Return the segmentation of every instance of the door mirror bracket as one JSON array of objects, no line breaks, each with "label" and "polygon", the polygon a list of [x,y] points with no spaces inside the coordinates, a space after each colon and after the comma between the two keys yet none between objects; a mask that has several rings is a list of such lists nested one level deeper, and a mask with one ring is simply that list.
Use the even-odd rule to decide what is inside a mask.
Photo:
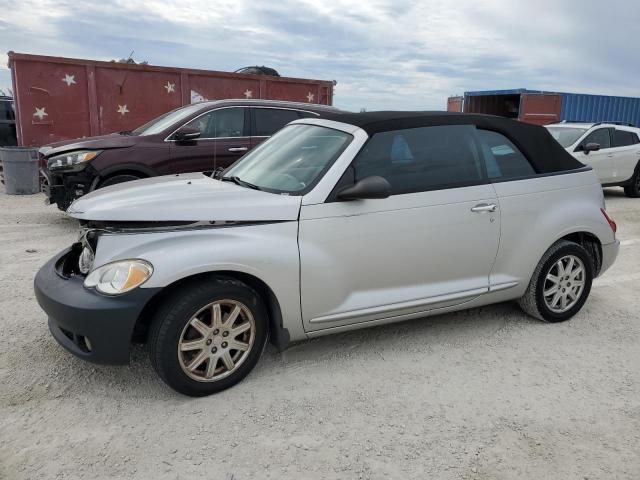
[{"label": "door mirror bracket", "polygon": [[387,180],[380,176],[369,176],[360,180],[353,185],[344,188],[338,192],[337,197],[340,200],[352,200],[375,199],[381,199],[389,197],[391,193],[391,186]]}]

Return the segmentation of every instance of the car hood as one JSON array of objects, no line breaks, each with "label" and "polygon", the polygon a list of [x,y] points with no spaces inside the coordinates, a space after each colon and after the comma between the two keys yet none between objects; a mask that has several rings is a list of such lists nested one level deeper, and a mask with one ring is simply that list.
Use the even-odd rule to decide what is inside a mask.
[{"label": "car hood", "polygon": [[245,188],[230,182],[224,182],[213,179],[200,173],[192,173],[150,178],[109,186],[90,193],[73,202],[67,211],[70,216],[83,220],[129,222],[206,221],[284,221],[297,219],[301,203],[301,197],[276,194]]},{"label": "car hood", "polygon": [[46,145],[40,148],[40,153],[45,156],[51,156],[75,150],[88,149],[93,150],[131,147],[140,141],[140,137],[132,135],[123,135],[116,133],[113,134],[68,140],[58,142]]}]

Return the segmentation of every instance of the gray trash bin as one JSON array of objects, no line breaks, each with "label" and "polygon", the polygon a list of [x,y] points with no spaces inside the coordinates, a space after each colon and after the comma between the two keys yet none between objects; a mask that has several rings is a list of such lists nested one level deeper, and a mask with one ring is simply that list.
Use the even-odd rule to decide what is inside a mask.
[{"label": "gray trash bin", "polygon": [[0,147],[0,161],[2,161],[5,190],[7,194],[16,195],[34,194],[40,192],[39,179],[39,165],[38,149],[25,147]]}]

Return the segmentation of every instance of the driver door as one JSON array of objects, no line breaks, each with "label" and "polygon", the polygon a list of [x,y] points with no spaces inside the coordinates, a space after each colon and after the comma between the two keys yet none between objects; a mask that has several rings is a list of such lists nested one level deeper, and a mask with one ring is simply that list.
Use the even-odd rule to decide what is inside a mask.
[{"label": "driver door", "polygon": [[185,126],[196,128],[201,132],[200,137],[194,140],[180,142],[172,141],[171,157],[174,172],[211,172],[220,167],[227,168],[250,149],[250,137],[248,133],[249,114],[247,108],[239,107],[230,107],[209,111],[190,121]]},{"label": "driver door", "polygon": [[599,179],[601,183],[606,183],[614,181],[614,160],[615,154],[611,149],[611,136],[609,128],[600,128],[593,131],[587,135],[578,148],[583,147],[589,143],[596,143],[600,145],[600,150],[596,151],[592,151],[587,154],[579,150],[573,153],[579,161],[592,167]]},{"label": "driver door", "polygon": [[392,186],[392,195],[384,199],[340,201],[334,194],[323,204],[303,205],[300,213],[299,236],[301,271],[301,305],[305,331],[313,331],[386,319],[399,319],[438,308],[464,303],[488,291],[489,275],[497,253],[500,225],[497,197],[492,185],[488,183],[479,153],[473,140],[473,126],[444,126],[420,128],[379,133],[373,136],[346,171],[338,185],[348,185],[372,175],[384,176]]}]

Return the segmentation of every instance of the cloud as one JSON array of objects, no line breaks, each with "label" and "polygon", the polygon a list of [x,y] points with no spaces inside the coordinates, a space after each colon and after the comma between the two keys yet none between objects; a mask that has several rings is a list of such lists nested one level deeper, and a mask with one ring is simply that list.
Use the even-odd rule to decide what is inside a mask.
[{"label": "cloud", "polygon": [[[640,12],[624,0],[611,0],[604,9],[601,2],[540,0],[535,3],[514,1],[436,0],[372,0],[364,3],[355,0],[254,2],[246,0],[217,0],[214,7],[206,2],[168,2],[156,0],[77,1],[11,0],[0,21],[0,44],[8,51],[103,59],[126,57],[133,49],[135,58],[156,64],[230,71],[250,64],[274,66],[282,75],[336,80],[335,105],[349,109],[443,109],[447,96],[468,90],[524,88],[640,96],[635,80],[640,73],[634,35]],[[8,71],[0,69],[0,89],[9,85]]]}]

